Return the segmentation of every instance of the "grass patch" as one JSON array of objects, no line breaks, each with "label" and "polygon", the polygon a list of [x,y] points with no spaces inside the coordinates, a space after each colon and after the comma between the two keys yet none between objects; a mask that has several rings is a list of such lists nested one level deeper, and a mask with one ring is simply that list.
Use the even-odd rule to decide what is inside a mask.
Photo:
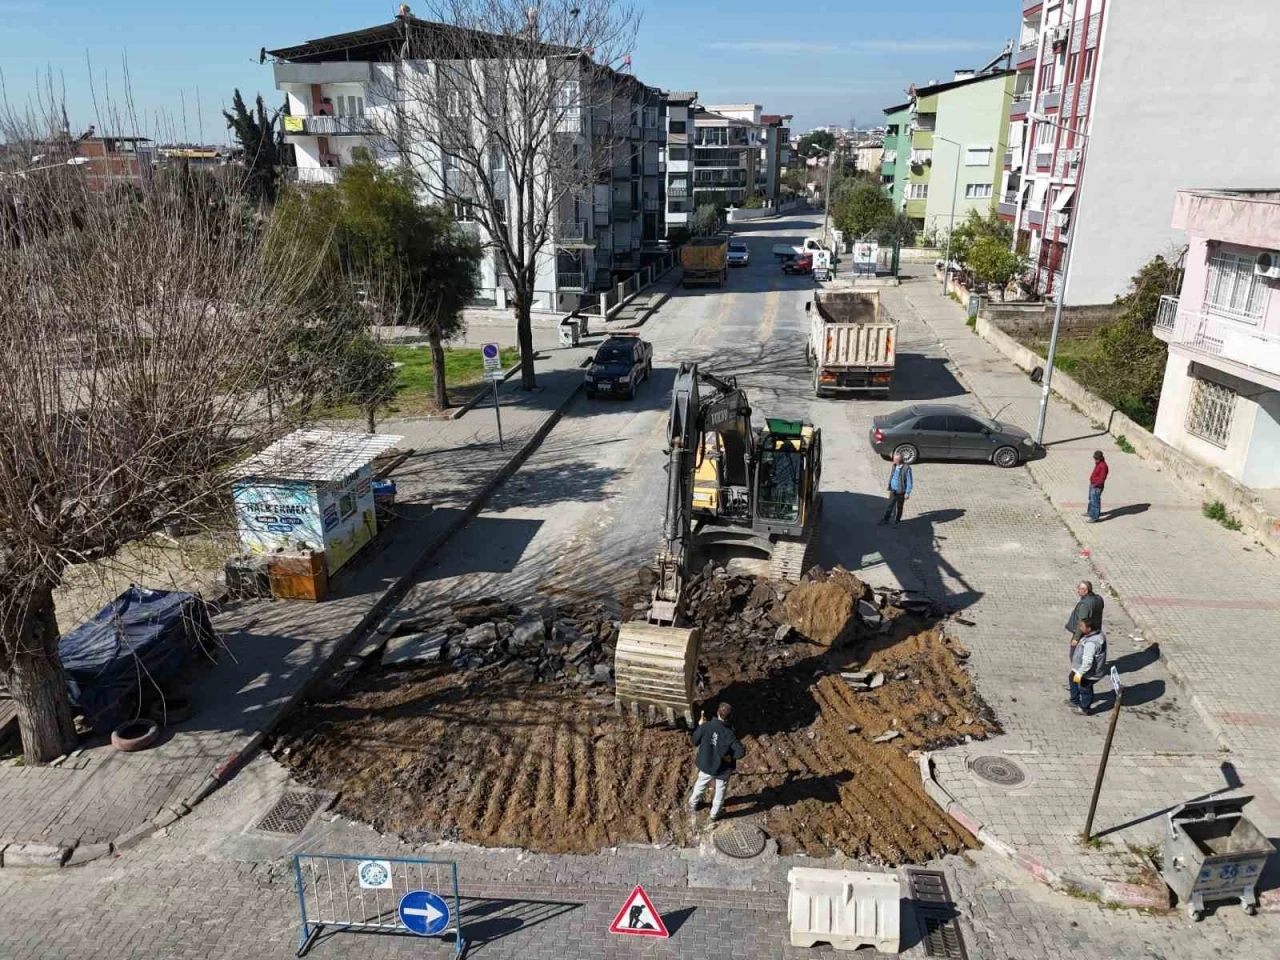
[{"label": "grass patch", "polygon": [[[1094,371],[1102,367],[1101,346],[1097,338],[1082,338],[1060,337],[1055,350],[1054,369],[1066,373],[1087,389],[1100,397],[1147,430],[1154,430],[1154,413],[1146,409],[1137,397],[1130,395],[1117,395],[1111,391],[1111,384],[1097,381]],[[1047,358],[1048,340],[1024,339],[1019,341],[1043,358]]]},{"label": "grass patch", "polygon": [[966,326],[972,328],[976,328],[976,324],[977,316],[971,316],[966,319]]},{"label": "grass patch", "polygon": [[958,305],[965,306],[964,302],[961,299],[958,294],[953,291],[949,291],[947,295],[949,299],[950,299]]},{"label": "grass patch", "polygon": [[1235,515],[1230,513],[1222,502],[1216,500],[1210,503],[1202,503],[1202,512],[1205,517],[1219,523],[1227,529],[1233,531],[1241,531],[1242,523]]},{"label": "grass patch", "polygon": [[1125,435],[1120,435],[1115,438],[1116,445],[1124,452],[1128,454],[1132,454],[1135,453],[1135,449]]}]

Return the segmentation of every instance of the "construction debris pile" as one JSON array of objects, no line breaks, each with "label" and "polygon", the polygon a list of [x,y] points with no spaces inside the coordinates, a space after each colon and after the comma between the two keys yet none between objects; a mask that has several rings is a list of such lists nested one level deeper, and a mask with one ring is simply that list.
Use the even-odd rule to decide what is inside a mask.
[{"label": "construction debris pile", "polygon": [[[583,601],[534,609],[491,598],[455,605],[443,620],[392,623],[380,657],[388,669],[364,669],[291,717],[272,750],[301,780],[341,792],[340,811],[411,840],[448,839],[550,852],[591,852],[624,843],[693,842],[681,801],[690,783],[693,754],[685,731],[613,711],[610,669],[621,620],[645,617],[654,574],[641,569],[633,593],[619,598],[621,609]],[[750,818],[777,839],[782,852],[835,853],[890,863],[920,862],[970,846],[974,841],[926,797],[916,768],[915,751],[989,736],[999,728],[963,666],[968,654],[941,630],[929,599],[869,587],[846,569],[812,570],[796,585],[731,574],[709,565],[686,584],[682,606],[702,635],[698,672],[699,708],[729,702],[747,754],[730,786],[727,816]]]}]

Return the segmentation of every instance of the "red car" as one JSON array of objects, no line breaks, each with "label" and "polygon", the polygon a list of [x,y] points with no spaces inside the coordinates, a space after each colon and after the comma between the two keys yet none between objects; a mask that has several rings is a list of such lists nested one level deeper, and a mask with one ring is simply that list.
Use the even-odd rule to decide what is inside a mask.
[{"label": "red car", "polygon": [[782,270],[784,274],[812,274],[813,270],[813,261],[812,254],[808,253],[804,253],[790,259],[784,260],[782,264]]}]

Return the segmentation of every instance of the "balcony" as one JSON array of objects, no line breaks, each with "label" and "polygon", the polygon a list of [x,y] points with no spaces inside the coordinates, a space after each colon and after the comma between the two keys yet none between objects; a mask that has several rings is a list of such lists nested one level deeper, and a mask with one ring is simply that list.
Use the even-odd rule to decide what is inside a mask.
[{"label": "balcony", "polygon": [[1035,229],[1042,229],[1044,222],[1044,214],[1043,210],[1027,209],[1026,213],[1028,226]]},{"label": "balcony", "polygon": [[658,197],[646,196],[643,200],[643,208],[645,212],[656,212],[661,209],[660,200]]},{"label": "balcony", "polygon": [[1028,92],[1014,94],[1010,109],[1010,119],[1013,121],[1025,119],[1029,111],[1031,98],[1031,94]]},{"label": "balcony", "polygon": [[1056,109],[1060,106],[1061,100],[1061,87],[1053,87],[1044,91],[1040,95],[1038,103],[1038,111],[1041,112],[1052,109]]},{"label": "balcony", "polygon": [[374,125],[370,119],[360,116],[310,115],[312,116],[290,116],[282,118],[285,135],[293,136],[365,136],[374,132]]},{"label": "balcony", "polygon": [[629,201],[615,201],[612,206],[613,216],[615,220],[623,221],[631,219],[634,213],[632,205]]},{"label": "balcony", "polygon": [[1010,169],[1013,163],[1014,155],[1013,151],[1007,151],[1003,157],[1003,167],[1006,169]]},{"label": "balcony", "polygon": [[561,291],[581,291],[586,289],[585,284],[585,275],[581,272],[573,272],[557,271],[557,289]]},{"label": "balcony", "polygon": [[288,180],[298,183],[332,185],[337,183],[340,170],[335,167],[302,167],[300,168],[287,168],[285,172]]},{"label": "balcony", "polygon": [[1043,146],[1037,147],[1035,153],[1035,163],[1037,171],[1048,171],[1052,169],[1053,155],[1053,146],[1050,144]]},{"label": "balcony", "polygon": [[1006,219],[1013,220],[1016,215],[1016,197],[1012,198],[1007,198],[1000,200],[997,204],[997,211],[999,216]]},{"label": "balcony", "polygon": [[642,137],[642,127],[638,124],[629,124],[628,131],[628,138],[631,140],[640,140]]},{"label": "balcony", "polygon": [[1020,70],[1034,67],[1037,59],[1038,49],[1038,37],[1027,41],[1021,45],[1015,55],[1014,61],[1016,69]]},{"label": "balcony", "polygon": [[567,247],[587,247],[594,246],[594,240],[588,237],[586,220],[567,220],[559,223],[556,228],[555,235],[556,246]]},{"label": "balcony", "polygon": [[600,139],[609,139],[612,135],[612,122],[606,119],[592,119],[591,132],[593,137]]},{"label": "balcony", "polygon": [[1022,0],[1022,15],[1025,18],[1031,15],[1037,10],[1043,7],[1044,0]]},{"label": "balcony", "polygon": [[274,79],[277,85],[289,84],[322,85],[336,83],[353,83],[368,84],[371,78],[371,63],[367,61],[335,61],[315,63],[293,63],[277,62],[273,64]]},{"label": "balcony", "polygon": [[599,227],[608,227],[611,221],[611,212],[609,207],[593,207],[593,225]]},{"label": "balcony", "polygon": [[1159,338],[1188,352],[1211,361],[1211,365],[1273,389],[1280,389],[1280,335],[1259,330],[1254,324],[1218,314],[1213,305],[1204,304],[1197,307],[1181,308],[1177,297],[1166,296],[1161,299],[1152,333]]}]

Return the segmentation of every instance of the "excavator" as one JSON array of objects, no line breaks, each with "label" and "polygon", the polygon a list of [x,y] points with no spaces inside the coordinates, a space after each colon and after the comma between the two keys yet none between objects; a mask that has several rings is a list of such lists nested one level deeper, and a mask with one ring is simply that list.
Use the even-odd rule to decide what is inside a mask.
[{"label": "excavator", "polygon": [[679,625],[683,588],[699,557],[713,550],[768,556],[770,579],[798,581],[808,566],[820,516],[821,431],[810,423],[767,417],[763,429],[752,428],[752,408],[735,378],[720,378],[692,363],[681,363],[674,382],[667,431],[667,489],[662,548],[656,562],[657,579],[646,623],[633,622],[622,626],[615,655],[615,676],[618,705],[657,707],[671,715],[681,711],[690,723],[698,638],[696,631]]}]

